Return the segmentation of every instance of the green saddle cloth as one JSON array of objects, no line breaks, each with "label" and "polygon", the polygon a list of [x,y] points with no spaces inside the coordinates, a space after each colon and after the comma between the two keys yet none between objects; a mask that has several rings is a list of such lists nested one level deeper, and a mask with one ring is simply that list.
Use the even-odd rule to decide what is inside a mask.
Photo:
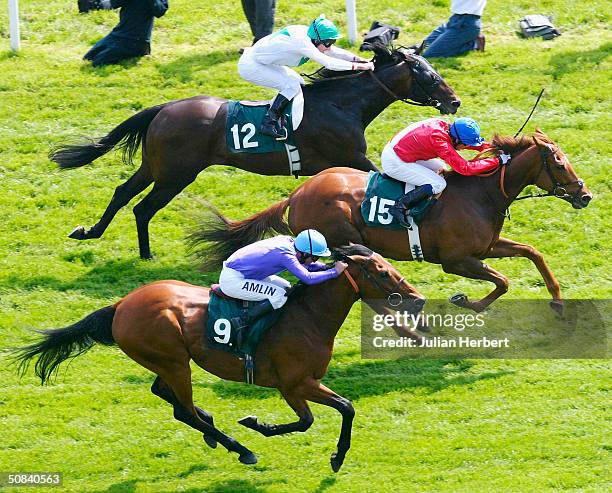
[{"label": "green saddle cloth", "polygon": [[[390,229],[405,229],[391,214],[389,210],[404,193],[405,187],[404,183],[386,176],[378,172],[369,172],[366,191],[364,200],[361,205],[361,212],[364,220],[367,225],[373,227],[382,227]],[[412,215],[417,225],[420,224],[427,211],[435,203],[435,199],[430,198],[421,201],[412,208]]]},{"label": "green saddle cloth", "polygon": [[285,119],[285,127],[288,132],[288,138],[283,141],[277,141],[272,137],[260,134],[258,130],[270,104],[260,104],[256,102],[245,102],[230,100],[228,104],[228,109],[226,127],[226,141],[228,149],[233,153],[258,153],[285,152],[285,144],[295,146],[292,124],[292,102],[287,105],[284,115]]},{"label": "green saddle cloth", "polygon": [[241,317],[255,302],[222,298],[211,291],[205,333],[211,347],[224,350],[242,358],[245,354],[253,355],[262,337],[279,319],[282,309],[276,310],[262,317],[246,330],[242,338],[242,344],[239,348],[236,340],[237,336],[235,329],[231,325],[230,320],[235,317]]}]

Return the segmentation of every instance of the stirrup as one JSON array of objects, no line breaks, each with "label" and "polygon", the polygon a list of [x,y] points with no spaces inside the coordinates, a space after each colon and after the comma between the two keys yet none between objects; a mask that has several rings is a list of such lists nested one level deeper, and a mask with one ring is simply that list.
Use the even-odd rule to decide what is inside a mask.
[{"label": "stirrup", "polygon": [[288,136],[288,132],[286,128],[284,127],[280,127],[280,131],[282,131],[284,135],[274,136],[275,140],[280,141],[282,141],[287,140]]},{"label": "stirrup", "polygon": [[232,328],[236,331],[239,331],[248,328],[248,320],[245,318],[247,317],[239,316],[238,317],[234,317],[230,319],[230,323]]},{"label": "stirrup", "polygon": [[[278,124],[274,121],[274,125],[270,125],[262,124],[259,128],[259,133],[273,138],[276,140],[286,140],[288,135],[287,131],[284,127],[278,128]],[[280,133],[279,130],[283,130],[283,133]]]},{"label": "stirrup", "polygon": [[393,218],[397,219],[401,226],[405,228],[410,228],[412,227],[408,219],[409,210],[401,206],[394,205],[389,207],[389,211]]}]

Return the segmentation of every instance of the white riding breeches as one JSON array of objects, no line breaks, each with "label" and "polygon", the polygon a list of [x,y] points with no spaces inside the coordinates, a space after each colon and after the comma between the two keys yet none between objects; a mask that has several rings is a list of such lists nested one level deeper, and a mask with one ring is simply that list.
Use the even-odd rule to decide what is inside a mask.
[{"label": "white riding breeches", "polygon": [[381,155],[381,163],[384,173],[393,178],[415,186],[430,184],[434,194],[441,193],[446,186],[446,180],[437,172],[446,166],[441,159],[436,158],[428,160],[418,160],[411,163],[407,163],[397,156],[391,145],[387,145],[384,149]]},{"label": "white riding breeches", "polygon": [[239,272],[224,265],[220,275],[219,283],[222,291],[229,296],[242,300],[255,301],[269,300],[275,310],[283,306],[287,300],[285,293],[291,285],[288,281],[278,276],[273,275],[260,280],[247,279]]},{"label": "white riding breeches", "polygon": [[286,98],[290,100],[302,92],[301,87],[305,82],[301,76],[293,70],[285,66],[275,65],[268,65],[257,62],[249,53],[248,47],[238,62],[238,71],[240,76],[244,79],[258,85],[275,89]]}]

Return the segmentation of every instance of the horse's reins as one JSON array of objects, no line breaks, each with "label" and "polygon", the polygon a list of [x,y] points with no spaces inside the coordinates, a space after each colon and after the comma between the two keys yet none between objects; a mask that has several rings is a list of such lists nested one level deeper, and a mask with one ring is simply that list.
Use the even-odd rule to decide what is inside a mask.
[{"label": "horse's reins", "polygon": [[[548,156],[553,156],[558,152],[557,148],[552,149],[548,148],[539,148],[539,152],[541,159],[541,166],[538,177],[544,169],[547,173],[553,185],[552,191],[544,194],[530,194],[515,198],[514,201],[532,198],[537,198],[553,196],[558,198],[575,200],[585,184],[582,180],[575,180],[565,183],[560,183],[553,173],[548,160]],[[500,189],[504,197],[508,199],[509,197],[505,189],[505,175],[506,167],[510,164],[502,164],[497,168],[490,172],[477,175],[480,177],[488,177],[493,175],[501,169],[500,176]],[[573,195],[568,193],[565,187],[576,184],[580,186]],[[505,216],[510,216],[506,212]]]},{"label": "horse's reins", "polygon": [[[437,100],[432,98],[428,92],[419,81],[416,70],[416,66],[418,66],[419,62],[414,67],[410,66],[413,76],[413,80],[416,84],[427,97],[427,102],[423,103],[412,101],[408,98],[401,98],[377,77],[373,70],[367,71],[379,86],[396,101],[400,101],[406,104],[425,107],[430,106],[437,108],[441,103]],[[323,79],[316,79],[313,77],[326,68],[323,67],[310,74],[300,74],[315,82],[323,81],[340,80],[354,78],[363,75],[363,72],[352,74],[348,74],[340,76],[326,77]],[[440,81],[438,79],[432,86],[432,90],[439,85]],[[407,59],[404,57],[404,63],[407,63]]]},{"label": "horse's reins", "polygon": [[[343,259],[354,262],[359,268],[361,273],[378,288],[381,292],[389,292],[386,288],[381,285],[377,278],[372,275],[368,272],[367,267],[371,260],[371,256],[369,256],[364,266],[354,261],[348,256],[343,255]],[[387,295],[387,299],[392,306],[398,306],[403,300],[402,294],[395,290]],[[361,297],[361,292],[359,287],[353,276],[349,273],[348,269],[344,269],[344,273],[355,292],[357,294]],[[405,277],[401,277],[394,286],[394,289],[396,289],[405,281]],[[396,303],[391,302],[392,297],[396,297],[400,300]]]}]

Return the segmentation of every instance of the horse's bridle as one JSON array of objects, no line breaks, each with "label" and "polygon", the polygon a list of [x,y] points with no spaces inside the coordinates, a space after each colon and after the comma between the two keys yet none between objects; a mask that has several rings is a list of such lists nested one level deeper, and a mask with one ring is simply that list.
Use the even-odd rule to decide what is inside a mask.
[{"label": "horse's bridle", "polygon": [[430,94],[432,92],[440,85],[441,79],[437,77],[432,82],[429,87],[425,87],[420,83],[419,78],[420,74],[417,69],[420,65],[419,56],[413,55],[415,59],[415,64],[410,64],[406,55],[402,54],[404,58],[404,62],[407,63],[413,75],[413,81],[425,95],[427,99],[425,103],[413,101],[407,98],[401,98],[396,94],[385,84],[379,79],[373,71],[369,71],[370,74],[380,87],[396,100],[408,104],[418,106],[430,106],[437,108],[441,105],[440,101],[432,98]]},{"label": "horse's bridle", "polygon": [[[348,256],[344,255],[342,257],[343,260],[350,261],[356,264],[360,270],[360,273],[364,276],[378,288],[382,292],[388,293],[386,298],[391,306],[399,306],[403,300],[403,296],[397,290],[405,278],[401,277],[399,281],[397,281],[393,287],[394,291],[389,291],[384,287],[381,284],[378,279],[367,270],[367,266],[371,261],[372,256],[367,257],[365,264],[361,264],[356,262]],[[360,288],[351,274],[345,268],[344,273],[358,296],[361,298],[362,296]],[[389,275],[388,274],[387,270],[383,274]]]},{"label": "horse's bridle", "polygon": [[[552,196],[573,202],[574,203],[577,199],[584,186],[584,182],[580,179],[571,181],[564,183],[560,183],[554,175],[548,159],[551,156],[555,156],[559,148],[546,146],[545,148],[539,147],[539,152],[542,164],[540,171],[536,177],[536,181],[544,169],[549,177],[553,186],[552,191],[545,194],[531,194],[517,198],[516,200],[520,200],[530,198],[535,198]],[[566,187],[577,184],[579,187],[574,194],[568,194]]]},{"label": "horse's bridle", "polygon": [[[558,151],[558,147],[538,147],[541,160],[541,167],[535,181],[543,171],[546,171],[553,185],[552,191],[542,194],[530,194],[516,198],[515,200],[521,200],[531,198],[537,198],[553,196],[562,199],[576,201],[585,183],[580,179],[571,181],[561,184],[554,174],[548,161],[549,156],[555,156]],[[505,198],[509,198],[505,190],[504,182],[505,180],[505,169],[508,164],[501,166],[500,181],[500,189]],[[570,186],[576,184],[580,186],[574,194],[567,193],[566,187]]]}]

